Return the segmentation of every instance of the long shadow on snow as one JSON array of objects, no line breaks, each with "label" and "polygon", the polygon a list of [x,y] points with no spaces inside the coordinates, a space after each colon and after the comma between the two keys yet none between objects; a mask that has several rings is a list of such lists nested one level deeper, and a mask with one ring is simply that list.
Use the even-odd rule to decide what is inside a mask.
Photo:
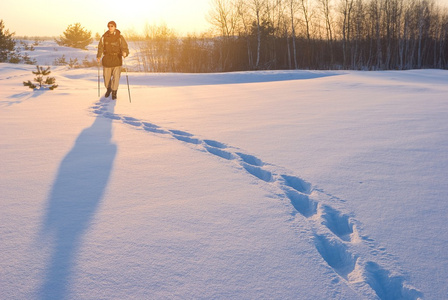
[{"label": "long shadow on snow", "polygon": [[58,173],[48,198],[46,213],[43,223],[41,235],[52,238],[49,243],[52,247],[52,254],[48,263],[44,281],[40,290],[39,299],[67,299],[73,270],[77,262],[77,256],[84,236],[88,230],[101,202],[109,180],[117,150],[117,146],[111,142],[112,132],[112,120],[98,116],[90,127],[84,129],[78,137],[73,147],[61,162]]},{"label": "long shadow on snow", "polygon": [[335,76],[345,74],[342,72],[322,71],[300,70],[282,70],[280,71],[258,71],[236,72],[210,73],[196,73],[192,74],[184,73],[157,73],[151,74],[133,73],[136,75],[131,79],[133,85],[148,85],[160,87],[183,86],[219,85],[224,84],[255,83],[272,82],[279,81],[313,79],[331,76]]},{"label": "long shadow on snow", "polygon": [[36,98],[44,94],[47,90],[36,90],[32,91],[22,92],[17,94],[11,95],[6,98],[10,99],[14,99],[16,100],[6,101],[0,101],[0,107],[6,106],[10,106],[15,104],[19,104],[26,101],[30,100],[32,98]]}]

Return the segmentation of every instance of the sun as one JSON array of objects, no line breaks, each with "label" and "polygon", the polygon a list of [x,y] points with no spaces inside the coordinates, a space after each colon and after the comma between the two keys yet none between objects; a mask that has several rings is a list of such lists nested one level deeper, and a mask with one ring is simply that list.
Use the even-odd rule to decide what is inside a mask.
[{"label": "sun", "polygon": [[181,34],[193,31],[206,31],[208,24],[205,19],[206,11],[208,10],[209,0],[197,0],[193,1],[177,0],[166,0],[162,1],[158,0],[147,1],[131,0],[127,0],[124,5],[123,1],[112,1],[121,4],[118,6],[114,5],[110,5],[110,2],[102,1],[102,8],[105,12],[100,14],[104,16],[109,16],[104,26],[106,26],[108,21],[113,20],[117,23],[117,27],[121,30],[126,29],[132,29],[133,31],[140,32],[148,25],[165,25],[177,32]]},{"label": "sun", "polygon": [[[23,10],[24,6],[32,5],[33,0],[24,0],[22,1],[13,1],[2,9],[2,18],[6,23],[7,28],[18,35],[29,36],[58,36],[71,24],[79,23],[94,34],[98,33],[103,34],[107,29],[107,23],[112,20],[117,23],[117,28],[122,31],[132,30],[136,32],[142,32],[147,24],[152,25],[164,24],[178,33],[202,32],[207,31],[208,24],[205,18],[210,6],[210,0],[107,0],[68,0],[65,5],[43,6],[36,6],[31,10]],[[42,19],[42,15],[47,16]]]}]

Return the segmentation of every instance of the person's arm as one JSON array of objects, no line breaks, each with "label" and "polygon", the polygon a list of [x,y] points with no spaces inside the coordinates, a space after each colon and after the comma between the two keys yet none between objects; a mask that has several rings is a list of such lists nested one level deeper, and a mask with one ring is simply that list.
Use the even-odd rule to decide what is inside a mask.
[{"label": "person's arm", "polygon": [[97,60],[99,63],[103,54],[104,49],[103,40],[103,39],[102,36],[98,45],[97,58]]},{"label": "person's arm", "polygon": [[123,57],[127,57],[129,54],[129,50],[128,45],[126,41],[123,36],[120,36],[121,40],[121,45],[122,55]]}]

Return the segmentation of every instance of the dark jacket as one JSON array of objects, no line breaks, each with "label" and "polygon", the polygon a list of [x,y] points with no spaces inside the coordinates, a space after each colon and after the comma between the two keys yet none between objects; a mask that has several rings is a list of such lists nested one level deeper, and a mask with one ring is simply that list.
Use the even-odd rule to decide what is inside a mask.
[{"label": "dark jacket", "polygon": [[121,34],[119,30],[116,29],[113,35],[108,30],[101,38],[98,47],[97,57],[99,58],[104,55],[102,59],[102,65],[105,67],[113,67],[122,66],[122,55],[123,51],[128,57],[129,53],[128,45],[124,38]]}]

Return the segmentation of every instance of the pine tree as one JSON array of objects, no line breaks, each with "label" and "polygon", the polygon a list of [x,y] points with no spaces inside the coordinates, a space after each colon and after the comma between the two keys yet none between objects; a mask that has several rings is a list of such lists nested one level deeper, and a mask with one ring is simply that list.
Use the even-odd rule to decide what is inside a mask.
[{"label": "pine tree", "polygon": [[82,27],[80,23],[74,23],[76,24],[69,25],[63,35],[61,35],[59,40],[55,39],[56,43],[61,46],[65,46],[82,49],[86,50],[86,48],[93,40],[91,36],[91,31],[88,31]]},{"label": "pine tree", "polygon": [[0,62],[7,62],[9,58],[10,53],[13,53],[15,50],[16,43],[14,39],[12,38],[14,34],[15,33],[9,33],[9,31],[8,30],[4,30],[5,26],[2,19],[1,21],[0,19]]},{"label": "pine tree", "polygon": [[[28,82],[23,82],[23,85],[28,87],[32,89],[44,89],[49,88],[47,89],[53,90],[59,86],[55,84],[55,78],[53,77],[48,77],[48,76],[51,72],[50,70],[49,72],[50,67],[45,68],[36,65],[37,71],[36,71],[31,72],[37,76],[34,80],[34,81],[38,83],[38,87],[35,83],[34,85],[29,79]],[[45,80],[44,81],[44,76],[47,76]]]}]

